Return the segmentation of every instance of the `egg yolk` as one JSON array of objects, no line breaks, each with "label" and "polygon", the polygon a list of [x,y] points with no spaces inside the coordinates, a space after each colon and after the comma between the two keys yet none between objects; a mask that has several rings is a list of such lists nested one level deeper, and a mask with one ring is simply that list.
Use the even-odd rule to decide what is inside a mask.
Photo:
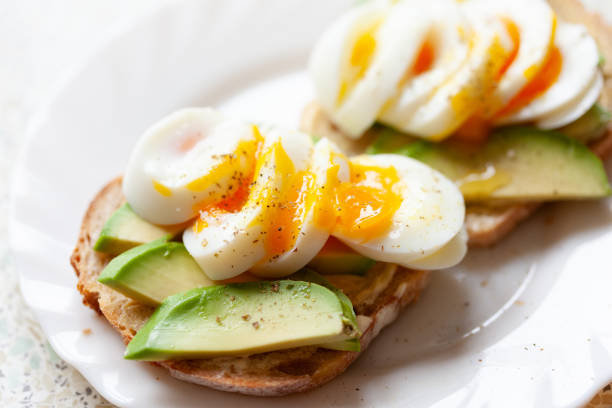
[{"label": "egg yolk", "polygon": [[[249,198],[249,202],[245,205],[265,207],[261,217],[257,218],[253,223],[261,225],[264,232],[263,240],[266,253],[264,260],[271,260],[288,251],[293,247],[297,239],[306,214],[313,201],[309,199],[313,186],[313,175],[307,171],[296,171],[293,163],[279,140],[264,154],[259,162],[259,167],[270,160],[274,160],[275,177],[280,178],[275,181],[276,187],[272,188],[264,182],[267,180],[257,180],[258,185]],[[256,174],[260,174],[260,170],[256,169]]]},{"label": "egg yolk", "polygon": [[534,66],[530,67],[525,73],[525,77],[531,78],[521,91],[509,101],[507,105],[500,110],[496,115],[499,118],[509,115],[516,112],[527,105],[539,96],[546,92],[557,80],[561,72],[563,64],[563,57],[558,47],[553,44],[556,28],[556,19],[553,25],[553,29],[550,49],[544,62],[540,67]]},{"label": "egg yolk", "polygon": [[313,178],[311,173],[302,171],[304,172],[298,172],[288,177],[289,188],[280,196],[270,212],[265,243],[267,256],[273,258],[290,250],[295,244],[306,214],[307,208],[308,195],[313,185]]},{"label": "egg yolk", "polygon": [[517,26],[513,21],[505,17],[501,19],[512,42],[512,47],[510,52],[506,60],[500,68],[497,74],[497,80],[500,80],[515,60],[518,54],[520,47],[520,32]]},{"label": "egg yolk", "polygon": [[481,141],[486,135],[485,131],[489,128],[483,119],[483,113],[491,102],[494,92],[498,83],[498,73],[508,59],[508,51],[497,36],[488,48],[486,52],[488,60],[479,76],[479,81],[467,83],[454,95],[449,99],[456,119],[455,123],[457,127],[448,129],[439,135],[430,138],[434,141],[440,141],[450,134],[456,132],[460,135],[454,134],[455,138],[467,141]]},{"label": "egg yolk", "polygon": [[156,191],[160,194],[165,197],[169,197],[172,196],[172,191],[167,187],[163,184],[157,181],[153,180],[153,186]]},{"label": "egg yolk", "polygon": [[423,43],[418,53],[415,61],[413,65],[410,70],[412,75],[416,76],[421,74],[431,69],[434,63],[435,59],[435,48],[432,36],[428,36]]},{"label": "egg yolk", "polygon": [[562,68],[563,59],[560,50],[555,46],[551,51],[547,61],[539,72],[498,114],[499,118],[515,112],[526,106],[536,98],[545,92],[555,83],[559,76]]},{"label": "egg yolk", "polygon": [[[238,181],[249,176],[249,173],[236,172],[237,163],[241,163],[239,167],[253,168],[258,151],[263,143],[263,138],[256,126],[253,126],[253,130],[254,138],[249,140],[239,142],[234,152],[212,158],[219,160],[219,163],[206,174],[188,183],[186,187],[191,191],[196,192],[201,192],[206,190],[217,183],[221,179],[229,178]],[[218,198],[211,196],[211,200]]]},{"label": "egg yolk", "polygon": [[401,196],[394,191],[393,187],[399,180],[397,172],[393,167],[386,168],[356,164],[351,164],[351,177],[350,182],[340,183],[335,192],[335,201],[337,220],[336,227],[343,235],[366,242],[382,235],[390,228],[393,216],[401,204]]},{"label": "egg yolk", "polygon": [[[340,182],[338,176],[340,165],[336,164],[333,154],[325,176],[325,182],[320,184],[312,170],[296,171],[293,162],[283,147],[281,141],[277,141],[264,152],[259,153],[250,176],[240,179],[232,193],[224,195],[222,199],[211,204],[203,203],[197,210],[212,217],[217,213],[237,212],[247,208],[262,208],[260,215],[252,221],[251,225],[261,225],[261,236],[254,239],[254,243],[262,239],[266,255],[261,262],[270,261],[291,250],[295,245],[308,214],[314,211],[312,221],[317,227],[330,231],[337,229],[346,236],[366,242],[385,234],[391,225],[393,217],[401,204],[401,197],[394,189],[400,179],[394,167],[381,167],[350,163],[350,181]],[[199,216],[193,225],[194,232],[199,233],[209,226],[206,220]],[[263,168],[272,164],[274,169],[274,184],[265,179]]]},{"label": "egg yolk", "polygon": [[408,68],[400,80],[397,84],[397,89],[402,89],[411,78],[422,74],[430,70],[433,66],[436,58],[435,43],[432,35],[431,34],[426,37],[416,55],[414,63],[410,66]]},{"label": "egg yolk", "polygon": [[342,78],[337,100],[337,105],[341,105],[345,98],[351,91],[358,81],[363,78],[372,60],[376,50],[376,33],[383,19],[373,19],[363,30],[356,40],[351,51],[347,67],[343,68]]},{"label": "egg yolk", "polygon": [[[255,140],[240,143],[235,153],[229,156],[235,157],[238,155],[244,155],[250,167],[248,172],[244,172],[233,170],[227,167],[236,161],[232,158],[224,161],[211,172],[215,174],[230,175],[232,181],[228,187],[228,191],[219,197],[215,197],[216,200],[209,199],[194,205],[193,208],[194,212],[212,214],[220,212],[228,212],[232,213],[240,211],[242,209],[248,198],[255,172],[255,167],[261,152],[260,152],[263,141],[263,137],[256,126],[253,126],[253,131],[255,136]],[[198,233],[208,226],[207,222],[198,217],[193,227],[195,232]],[[209,180],[210,173],[192,182],[201,182],[203,187]]]}]

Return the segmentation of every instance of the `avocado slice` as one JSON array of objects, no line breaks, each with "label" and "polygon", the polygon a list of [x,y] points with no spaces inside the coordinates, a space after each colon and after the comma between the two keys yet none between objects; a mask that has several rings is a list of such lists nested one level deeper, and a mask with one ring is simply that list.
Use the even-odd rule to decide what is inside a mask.
[{"label": "avocado slice", "polygon": [[146,221],[137,215],[132,209],[129,204],[125,203],[111,215],[104,225],[99,237],[94,246],[94,250],[113,255],[117,255],[139,245],[167,236],[171,239],[185,228],[184,224],[169,226],[157,226]]},{"label": "avocado slice", "polygon": [[375,263],[375,261],[356,252],[335,238],[330,237],[324,246],[320,251],[310,262],[307,266],[322,274],[347,274],[364,275]]},{"label": "avocado slice", "polygon": [[419,160],[438,170],[458,184],[467,202],[480,202],[545,201],[569,199],[599,198],[611,194],[610,186],[601,160],[596,156],[583,144],[556,131],[545,131],[530,127],[511,127],[500,129],[494,132],[483,146],[476,148],[455,142],[433,143],[422,141],[415,142],[393,151]]},{"label": "avocado slice", "polygon": [[396,151],[415,141],[421,140],[397,131],[393,129],[380,124],[375,124],[373,128],[368,132],[373,134],[374,139],[371,145],[366,148],[366,154],[374,154],[395,152]]},{"label": "avocado slice", "polygon": [[601,138],[606,132],[611,118],[611,114],[599,104],[597,103],[592,107],[581,117],[575,121],[559,129],[560,132],[585,144],[592,142]]},{"label": "avocado slice", "polygon": [[107,265],[99,276],[98,281],[137,301],[152,306],[157,306],[168,296],[198,287],[211,286],[216,284],[205,275],[199,266],[187,251],[182,243],[168,242],[166,238],[163,238],[131,249],[116,257]]},{"label": "avocado slice", "polygon": [[[353,306],[351,301],[341,290],[337,288],[321,275],[315,271],[309,268],[303,268],[303,269],[289,276],[288,279],[315,283],[325,287],[334,292],[342,304],[343,311],[345,316],[349,316],[350,320],[356,322],[356,317]],[[324,348],[345,351],[360,351],[361,347],[359,339],[361,333],[359,333],[357,337],[350,339],[341,341],[337,341],[329,343],[320,344],[317,346]]]},{"label": "avocado slice", "polygon": [[192,359],[244,354],[251,354],[296,347],[341,341],[356,338],[359,333],[354,315],[346,315],[342,303],[333,291],[315,283],[286,280],[276,281],[248,282],[199,288],[168,297],[128,344],[124,358],[129,359],[151,361],[174,359]]}]

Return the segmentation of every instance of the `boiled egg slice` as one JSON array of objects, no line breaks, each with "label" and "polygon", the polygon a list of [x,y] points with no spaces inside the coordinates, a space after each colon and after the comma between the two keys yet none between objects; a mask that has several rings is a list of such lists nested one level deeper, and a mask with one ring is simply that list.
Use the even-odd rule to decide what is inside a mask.
[{"label": "boiled egg slice", "polygon": [[[472,38],[472,29],[458,2],[451,0],[433,0],[416,5],[408,1],[396,6],[393,12],[393,18],[401,25],[414,28],[405,34],[410,42],[419,45],[419,49],[411,64],[407,65],[403,64],[404,73],[400,80],[396,82],[397,91],[384,105],[378,116],[381,122],[401,129],[403,122],[414,114],[418,107],[427,101],[432,94],[465,63],[470,50],[470,42]],[[405,22],[412,21],[411,25]],[[399,60],[392,63],[398,64]]]},{"label": "boiled egg slice", "polygon": [[[545,116],[550,115],[580,101],[588,89],[592,88],[592,84],[599,73],[598,67],[599,57],[596,43],[583,26],[564,23],[559,23],[556,32],[554,47],[546,65],[529,87],[537,89],[531,93],[534,98],[525,106],[497,122],[503,124],[536,121]],[[589,106],[582,113],[586,112]]]},{"label": "boiled egg slice", "polygon": [[196,217],[200,206],[219,200],[225,192],[240,183],[252,170],[256,150],[263,139],[252,125],[223,117],[220,113],[208,108],[191,108],[178,111],[161,120],[146,131],[137,144],[129,161],[123,181],[123,190],[128,202],[139,216],[155,224],[167,225],[181,223]]},{"label": "boiled egg slice", "polygon": [[420,162],[400,155],[384,154],[371,156],[358,156],[350,160],[352,182],[340,184],[336,191],[336,204],[338,208],[337,224],[332,234],[357,252],[378,261],[395,263],[407,267],[416,266],[415,262],[431,256],[436,258],[430,264],[450,266],[460,260],[465,237],[461,235],[447,250],[442,251],[462,230],[465,213],[463,197],[456,185],[438,172]]},{"label": "boiled egg slice", "polygon": [[435,270],[448,268],[457,265],[465,256],[467,252],[467,247],[468,237],[467,232],[464,227],[452,240],[436,252],[428,256],[418,260],[410,261],[403,266],[414,269],[427,270]]},{"label": "boiled egg slice", "polygon": [[581,95],[572,103],[547,115],[538,118],[536,125],[542,129],[554,129],[562,127],[575,121],[587,112],[595,103],[599,98],[602,92],[604,85],[604,80],[601,72],[597,72],[591,83]]},{"label": "boiled egg slice", "polygon": [[378,32],[389,8],[387,2],[375,1],[354,8],[344,15],[326,30],[314,48],[309,61],[309,71],[314,83],[317,100],[332,117],[338,109],[361,81],[369,70],[379,45]]},{"label": "boiled egg slice", "polygon": [[[394,5],[372,38],[376,48],[370,64],[364,74],[343,99],[340,106],[332,113],[332,117],[342,128],[346,134],[352,137],[358,137],[374,123],[385,106],[392,104],[390,100],[398,94],[398,89],[407,88],[403,95],[401,107],[395,107],[389,115],[400,109],[405,115],[407,110],[418,105],[418,101],[427,95],[426,85],[429,85],[429,93],[462,63],[467,54],[469,35],[469,26],[460,12],[458,5],[452,0],[434,0],[416,7],[410,2],[402,2]],[[413,78],[426,74],[430,73],[412,87],[407,86]],[[358,45],[364,40],[359,39],[353,49],[351,59],[359,51]],[[371,35],[367,32],[361,35]]]},{"label": "boiled egg slice", "polygon": [[309,171],[296,174],[294,180],[280,199],[266,237],[269,249],[265,257],[252,267],[250,272],[261,277],[283,277],[302,268],[321,250],[328,238],[335,221],[331,200],[334,189],[341,182],[347,182],[349,178],[348,160],[333,143],[326,139],[322,139],[314,145]]},{"label": "boiled egg slice", "polygon": [[480,21],[495,19],[501,23],[512,42],[511,51],[504,63],[499,73],[498,84],[494,91],[493,97],[487,104],[484,116],[491,117],[495,115],[505,116],[503,110],[508,108],[512,101],[530,81],[534,78],[544,65],[553,47],[556,27],[556,16],[551,7],[543,0],[475,0],[464,3],[466,11]]},{"label": "boiled egg slice", "polygon": [[[273,129],[261,129],[265,141],[256,157],[256,164],[250,179],[228,194],[224,200],[216,202],[207,207],[201,207],[199,215],[192,227],[183,232],[183,241],[186,248],[207,275],[214,280],[229,279],[250,269],[265,257],[272,257],[288,249],[290,235],[284,235],[277,225],[283,206],[287,205],[286,199],[292,190],[301,187],[301,177],[308,168],[311,155],[312,143],[309,136],[298,132]],[[276,227],[275,233],[270,231]]]},{"label": "boiled egg slice", "polygon": [[499,24],[494,21],[486,22],[467,13],[471,20],[473,31],[472,44],[466,61],[446,82],[436,89],[429,99],[425,102],[411,115],[405,118],[399,123],[393,123],[393,127],[405,133],[411,134],[428,140],[439,141],[448,137],[456,130],[471,116],[481,111],[488,102],[490,95],[496,84],[498,73],[507,59],[511,49],[511,41]]}]

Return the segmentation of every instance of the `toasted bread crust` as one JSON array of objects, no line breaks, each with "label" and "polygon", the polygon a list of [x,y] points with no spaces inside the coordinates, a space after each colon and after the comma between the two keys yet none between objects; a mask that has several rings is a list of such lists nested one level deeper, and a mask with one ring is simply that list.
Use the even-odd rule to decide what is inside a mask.
[{"label": "toasted bread crust", "polygon": [[[259,396],[279,396],[312,389],[329,381],[342,373],[361,353],[321,349],[316,347],[301,347],[292,349],[239,357],[216,358],[200,360],[170,361],[155,363],[167,369],[176,378],[221,390]],[[105,221],[124,201],[121,185],[121,179],[117,178],[104,187],[93,200],[85,215],[76,247],[70,260],[78,277],[77,289],[83,294],[83,303],[103,315],[122,336],[124,342],[128,343],[153,312],[152,308],[140,304],[97,282],[98,275],[110,260],[109,256],[94,251],[93,246]],[[354,307],[367,323],[361,339],[362,353],[382,328],[393,321],[401,308],[416,300],[427,284],[429,274],[425,272],[394,268],[390,279],[371,301],[362,301]],[[346,294],[354,300],[364,298],[359,291],[350,291]],[[342,278],[333,281],[342,289]]]},{"label": "toasted bread crust", "polygon": [[[470,247],[480,247],[494,245],[515,228],[518,224],[536,211],[543,204],[538,202],[516,204],[493,208],[478,206],[468,205],[466,209],[466,226]],[[612,28],[603,21],[600,16],[588,12],[578,0],[549,0],[550,4],[560,17],[564,20],[585,25],[596,40],[607,62],[603,68],[605,84],[600,102],[607,110],[612,111]],[[320,137],[326,137],[337,143],[348,155],[361,154],[374,138],[373,132],[366,132],[361,139],[355,140],[346,137],[331,121],[320,106],[315,102],[311,102],[303,109],[300,128],[304,131]],[[606,135],[589,147],[602,159],[612,156],[612,123]]]}]

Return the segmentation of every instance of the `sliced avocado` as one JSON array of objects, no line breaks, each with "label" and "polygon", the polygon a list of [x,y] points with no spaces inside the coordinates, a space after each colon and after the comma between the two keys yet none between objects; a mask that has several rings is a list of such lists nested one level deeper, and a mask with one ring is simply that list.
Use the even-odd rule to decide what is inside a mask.
[{"label": "sliced avocado", "polygon": [[144,220],[133,211],[129,204],[126,203],[116,210],[106,222],[94,247],[96,251],[117,255],[139,245],[167,236],[171,238],[175,236],[185,228],[184,224],[169,226],[160,226],[154,225]]},{"label": "sliced avocado", "polygon": [[440,171],[459,185],[466,201],[470,202],[543,201],[570,199],[598,198],[611,194],[610,186],[601,160],[581,143],[558,132],[541,130],[531,127],[513,127],[496,130],[489,138],[485,145],[479,148],[448,142],[435,144],[423,141],[415,142],[394,151],[419,160]]},{"label": "sliced avocado", "polygon": [[[304,268],[288,277],[292,280],[311,282],[325,287],[334,292],[342,304],[343,311],[346,316],[350,316],[350,320],[356,322],[356,317],[351,300],[339,289],[334,286],[325,278],[315,271],[309,268]],[[318,345],[320,347],[330,349],[346,351],[360,351],[361,348],[359,338],[361,334],[360,332],[356,337],[351,339]]]},{"label": "sliced avocado", "polygon": [[142,303],[153,306],[159,305],[168,296],[194,288],[215,285],[214,281],[208,278],[188,252],[182,243],[168,242],[165,237],[160,239],[131,249],[116,257],[107,265],[99,276],[98,281]]},{"label": "sliced avocado", "polygon": [[359,334],[354,315],[346,315],[341,302],[333,291],[314,283],[283,280],[275,281],[249,282],[198,288],[167,298],[127,346],[125,358],[150,361],[173,359],[189,359],[244,354],[251,354],[309,345],[342,341],[354,338]]},{"label": "sliced avocado", "polygon": [[376,124],[374,129],[369,132],[375,133],[375,138],[371,145],[366,148],[366,154],[377,154],[396,151],[416,140],[415,138],[386,127],[382,125]]},{"label": "sliced avocado", "polygon": [[375,263],[375,261],[362,255],[357,253],[337,239],[330,237],[323,248],[320,251],[310,262],[307,266],[322,274],[349,274],[364,275]]},{"label": "sliced avocado", "polygon": [[599,139],[606,133],[612,115],[600,105],[597,103],[588,110],[585,114],[575,121],[559,129],[560,132],[585,144],[586,144]]}]

